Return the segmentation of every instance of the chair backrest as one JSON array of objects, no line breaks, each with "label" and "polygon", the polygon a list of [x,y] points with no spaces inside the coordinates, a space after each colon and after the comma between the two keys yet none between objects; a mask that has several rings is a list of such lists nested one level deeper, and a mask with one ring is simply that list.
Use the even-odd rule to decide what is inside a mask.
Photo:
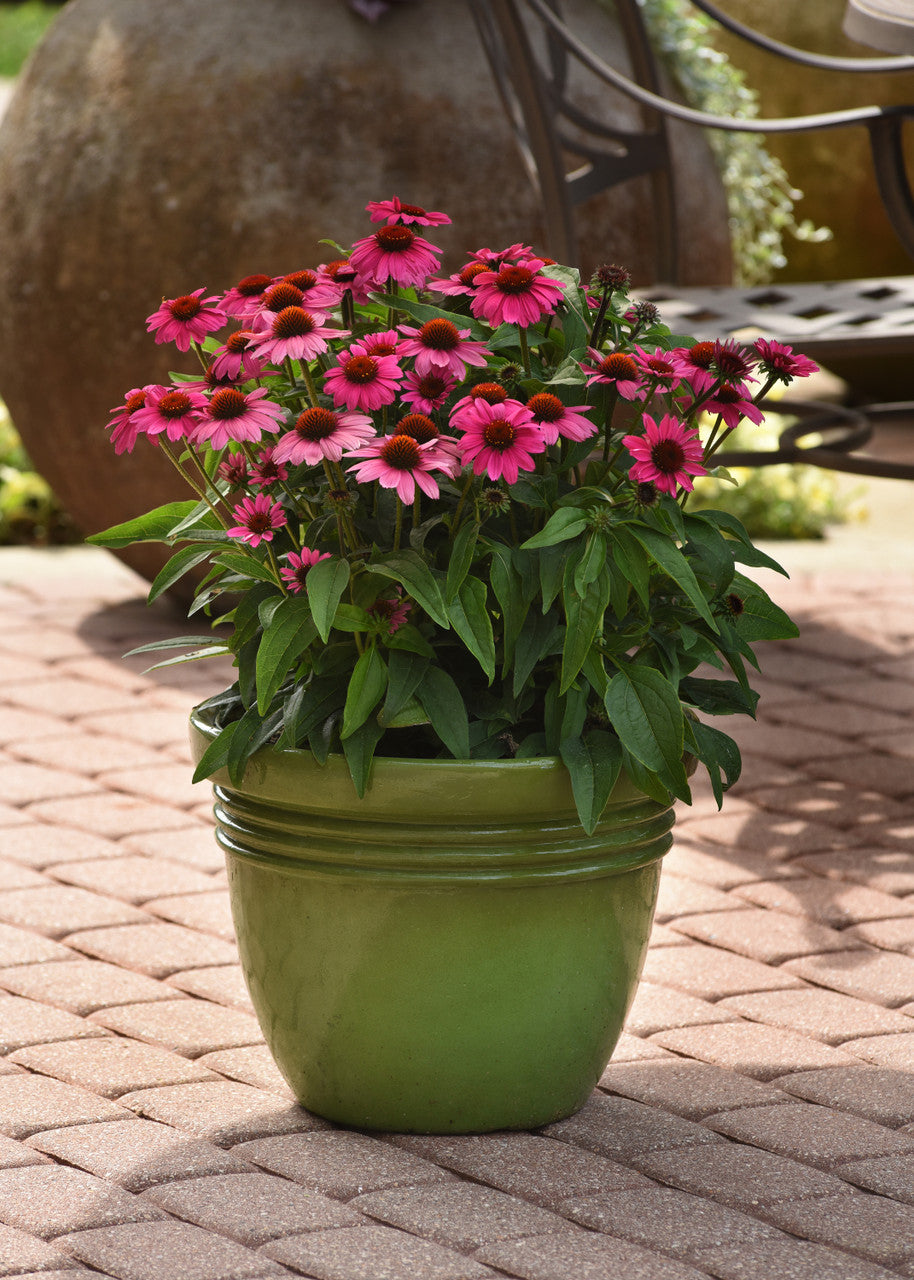
[{"label": "chair backrest", "polygon": [[[667,122],[674,120],[701,127],[737,132],[776,134],[826,130],[860,124],[868,130],[876,176],[886,212],[902,245],[914,257],[914,199],[906,167],[903,127],[914,115],[914,103],[869,106],[777,119],[720,116],[686,104],[667,94],[637,0],[613,0],[629,74],[592,48],[562,18],[558,0],[469,0],[499,90],[532,178],[541,193],[549,254],[564,261],[578,260],[573,207],[599,191],[643,174],[650,177],[658,230],[657,277],[673,283],[679,282],[677,208]],[[914,57],[846,58],[815,54],[780,43],[727,16],[709,0],[693,0],[696,6],[728,31],[792,67],[812,67],[836,73],[914,72]],[[618,91],[641,108],[641,125],[616,127],[582,109],[569,92],[571,66],[604,88]],[[572,156],[584,162],[568,167]]]},{"label": "chair backrest", "polygon": [[[577,262],[579,257],[573,207],[596,193],[644,174],[650,178],[658,232],[656,264],[659,279],[677,280],[677,216],[667,117],[662,111],[643,107],[640,126],[623,125],[596,119],[572,99],[570,84],[573,53],[565,39],[515,0],[469,0],[493,75],[529,173],[540,194],[543,206],[547,252],[560,261]],[[624,46],[623,60],[636,84],[658,97],[664,92],[656,59],[636,0],[614,0],[619,30]],[[557,0],[545,0],[551,12],[560,17]]]}]

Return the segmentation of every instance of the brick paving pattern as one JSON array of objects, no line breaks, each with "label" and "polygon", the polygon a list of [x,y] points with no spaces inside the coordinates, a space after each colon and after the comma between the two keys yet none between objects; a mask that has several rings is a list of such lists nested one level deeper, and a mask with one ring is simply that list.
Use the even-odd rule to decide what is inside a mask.
[{"label": "brick paving pattern", "polygon": [[441,1137],[354,1133],[299,1109],[267,1052],[244,990],[231,931],[223,861],[211,835],[208,786],[191,786],[185,722],[191,704],[224,685],[227,669],[200,665],[144,674],[142,658],[121,659],[124,650],[182,629],[180,614],[165,600],[146,610],[142,582],[107,554],[83,551],[0,555],[0,1188],[0,1276],[36,1280],[260,1280],[282,1276],[326,1280],[703,1280],[881,1280],[914,1275],[914,655],[914,600],[904,577],[804,570],[775,587],[776,599],[799,618],[802,638],[764,653],[760,722],[736,726],[745,768],[722,816],[700,782],[692,810],[681,807],[642,983],[616,1053],[583,1111],[540,1132]]}]

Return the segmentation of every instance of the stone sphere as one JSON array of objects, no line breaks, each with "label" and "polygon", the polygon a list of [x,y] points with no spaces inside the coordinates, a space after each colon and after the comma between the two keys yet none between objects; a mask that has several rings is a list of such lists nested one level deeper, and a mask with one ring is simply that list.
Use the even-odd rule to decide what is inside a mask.
[{"label": "stone sphere", "polygon": [[[366,201],[393,196],[450,213],[454,226],[433,230],[451,270],[468,250],[522,241],[548,251],[537,197],[521,162],[468,7],[443,0],[413,0],[370,25],[340,0],[225,0],[214,6],[169,0],[69,0],[21,76],[0,131],[0,392],[36,466],[83,530],[92,532],[184,495],[167,459],[149,446],[117,458],[102,428],[127,390],[194,368],[185,355],[153,343],[144,323],[162,300],[200,288],[219,293],[249,273],[281,274],[339,256],[321,238],[347,245],[369,232]],[[686,282],[727,282],[731,271],[723,193],[704,141],[694,130],[688,146],[677,144]],[[587,202],[578,221],[584,270],[607,260],[627,264],[640,283],[655,279],[651,186],[644,178]],[[575,0],[565,11],[597,47],[613,50],[613,29],[595,0]],[[159,545],[122,553],[139,572],[153,574],[169,554]]]}]

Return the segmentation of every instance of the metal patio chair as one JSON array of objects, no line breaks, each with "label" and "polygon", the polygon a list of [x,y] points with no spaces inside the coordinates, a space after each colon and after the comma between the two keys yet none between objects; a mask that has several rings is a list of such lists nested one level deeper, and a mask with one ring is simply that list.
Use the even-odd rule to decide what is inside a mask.
[{"label": "metal patio chair", "polygon": [[[528,172],[540,195],[546,231],[545,251],[560,261],[576,262],[575,207],[597,193],[639,176],[649,177],[658,218],[658,284],[637,293],[658,303],[666,322],[700,338],[734,335],[748,329],[777,337],[821,361],[854,353],[914,354],[914,276],[735,288],[683,288],[678,283],[677,206],[672,176],[669,124],[674,120],[701,128],[771,135],[862,127],[868,131],[874,169],[884,207],[901,245],[914,258],[914,198],[904,156],[904,125],[914,118],[914,57],[834,57],[796,49],[749,28],[705,0],[691,2],[725,30],[790,66],[838,73],[906,73],[912,76],[910,104],[874,105],[779,119],[724,116],[693,108],[665,93],[658,62],[636,0],[614,0],[632,74],[624,75],[590,47],[563,19],[559,0],[469,0],[486,54]],[[861,474],[914,478],[914,466],[858,456],[855,452],[872,437],[872,418],[914,409],[914,403],[872,406],[865,411],[833,406],[794,406],[804,419],[784,433],[775,453],[729,454],[727,460],[752,466],[798,460]],[[641,127],[594,118],[573,100],[569,84],[571,69],[581,68],[598,83],[621,93],[641,107]],[[814,432],[826,435],[822,447],[803,448],[800,441]]]}]

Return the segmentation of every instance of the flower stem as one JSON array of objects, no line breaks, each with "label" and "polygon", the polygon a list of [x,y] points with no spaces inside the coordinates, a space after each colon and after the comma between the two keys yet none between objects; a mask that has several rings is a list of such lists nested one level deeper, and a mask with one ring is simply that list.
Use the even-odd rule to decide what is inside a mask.
[{"label": "flower stem", "polygon": [[308,392],[308,396],[313,408],[318,406],[318,394],[312,373],[309,365],[306,361],[302,360],[300,365]]},{"label": "flower stem", "polygon": [[503,479],[501,483],[507,496],[509,505],[508,512],[511,532],[515,545],[519,543],[519,536],[514,511],[514,506],[509,487]]},{"label": "flower stem", "polygon": [[229,526],[227,522],[213,503],[206,490],[201,488],[188,474],[179,461],[167,440],[160,440],[160,446],[163,452],[184,480],[200,499],[205,502],[223,529],[227,530]]},{"label": "flower stem", "polygon": [[[618,398],[618,389],[614,384],[607,388],[605,398],[604,442],[603,457],[604,462],[609,462],[610,445],[612,430],[612,421]],[[620,453],[618,449],[613,458],[613,464]]]},{"label": "flower stem", "polygon": [[402,529],[403,509],[403,504],[398,494],[396,500],[396,517],[393,546],[393,550],[396,551],[400,549],[400,545]]},{"label": "flower stem", "polygon": [[473,482],[473,473],[471,469],[467,474],[467,478],[464,487],[457,504],[451,524],[451,539],[452,543],[459,527],[463,509],[471,487]]},{"label": "flower stem", "polygon": [[525,372],[529,378],[531,375],[531,369],[529,351],[526,332],[525,328],[518,326],[518,337],[522,361]]},{"label": "flower stem", "polygon": [[265,542],[268,558],[272,569],[276,579],[276,583],[284,594],[289,594],[289,590],[281,576],[277,559],[271,543]]}]

